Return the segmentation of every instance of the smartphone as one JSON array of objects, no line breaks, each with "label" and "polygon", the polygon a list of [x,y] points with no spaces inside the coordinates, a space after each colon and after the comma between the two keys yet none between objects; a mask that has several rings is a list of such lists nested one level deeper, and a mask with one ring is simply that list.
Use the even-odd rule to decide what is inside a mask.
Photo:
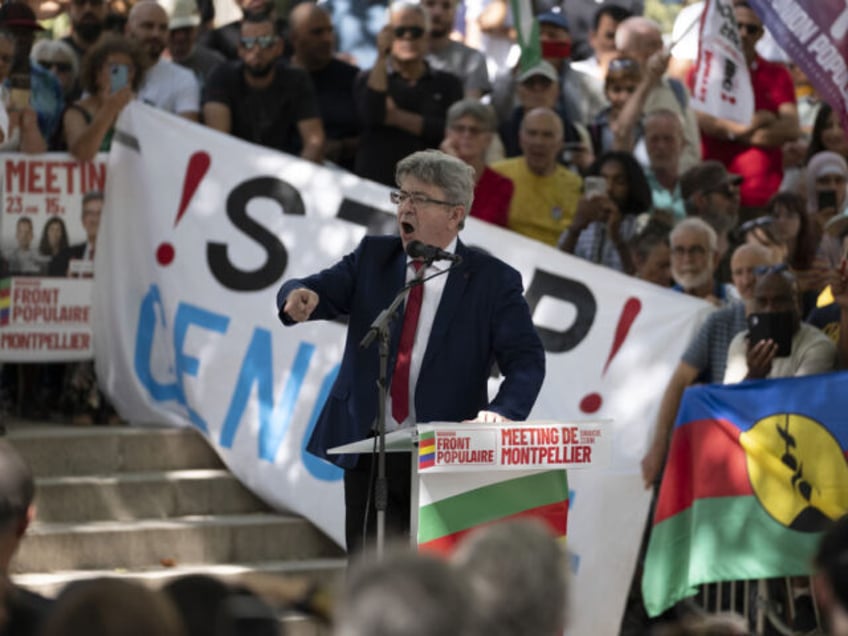
[{"label": "smartphone", "polygon": [[588,197],[605,194],[607,193],[607,183],[606,178],[598,176],[588,176],[584,178],[584,194]]},{"label": "smartphone", "polygon": [[12,110],[22,110],[28,107],[30,103],[31,90],[30,77],[29,73],[15,73],[9,77],[10,86],[9,105]]},{"label": "smartphone", "polygon": [[791,353],[791,344],[793,332],[793,312],[778,312],[776,313],[753,313],[748,316],[749,340],[751,346],[763,340],[771,339],[779,346],[775,357],[788,357]]},{"label": "smartphone", "polygon": [[817,192],[817,209],[820,210],[836,207],[836,190],[824,190]]},{"label": "smartphone", "polygon": [[129,67],[127,64],[116,64],[110,64],[110,87],[111,93],[115,93],[128,85]]}]

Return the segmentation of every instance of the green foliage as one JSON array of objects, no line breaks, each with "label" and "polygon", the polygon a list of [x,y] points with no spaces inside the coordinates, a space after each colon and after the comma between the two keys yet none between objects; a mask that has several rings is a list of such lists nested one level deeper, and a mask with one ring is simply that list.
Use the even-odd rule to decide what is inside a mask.
[{"label": "green foliage", "polygon": [[663,33],[670,34],[676,17],[682,7],[691,3],[684,0],[646,0],[644,15],[656,21],[661,25]]}]

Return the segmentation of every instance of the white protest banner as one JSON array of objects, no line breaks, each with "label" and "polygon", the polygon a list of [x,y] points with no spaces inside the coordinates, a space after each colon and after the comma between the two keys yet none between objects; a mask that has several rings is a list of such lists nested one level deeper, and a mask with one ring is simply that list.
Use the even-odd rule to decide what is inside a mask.
[{"label": "white protest banner", "polygon": [[[356,246],[368,229],[393,220],[387,188],[249,144],[135,102],[123,109],[110,156],[105,208],[121,212],[104,215],[95,281],[96,365],[101,384],[126,419],[196,426],[243,482],[275,506],[303,514],[341,543],[343,535],[341,470],[306,453],[304,447],[336,375],[344,343],[345,325],[335,322],[309,322],[285,329],[277,320],[275,294],[283,279],[305,276],[333,263]],[[600,471],[575,471],[571,478],[569,546],[576,556],[571,634],[617,634],[650,499],[638,473],[662,391],[699,319],[709,309],[706,303],[590,264],[500,228],[470,219],[460,238],[497,254],[522,274],[534,319],[547,352],[547,376],[531,419],[561,421],[609,418],[613,447],[610,468]]]},{"label": "white protest banner", "polygon": [[91,359],[93,355],[93,343],[90,317],[92,288],[91,280],[38,277],[12,277],[0,281],[0,360],[17,362],[45,362],[59,359],[68,361]]},{"label": "white protest banner", "polygon": [[695,67],[691,102],[692,108],[716,117],[744,124],[750,123],[754,113],[754,94],[750,75],[741,44],[732,0],[707,0],[701,19],[699,52]]}]

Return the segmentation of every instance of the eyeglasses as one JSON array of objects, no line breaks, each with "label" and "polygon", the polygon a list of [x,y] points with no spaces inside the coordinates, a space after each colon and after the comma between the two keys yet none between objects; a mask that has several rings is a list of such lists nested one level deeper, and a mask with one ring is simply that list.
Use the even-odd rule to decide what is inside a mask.
[{"label": "eyeglasses", "polygon": [[784,272],[788,271],[788,265],[785,263],[781,263],[774,265],[763,265],[753,268],[753,272],[757,277],[761,277],[770,274],[775,274]]},{"label": "eyeglasses", "polygon": [[679,258],[687,256],[694,257],[702,257],[706,255],[706,248],[702,245],[693,245],[691,246],[673,246],[671,250],[672,255]]},{"label": "eyeglasses", "polygon": [[278,38],[274,35],[263,35],[265,36],[245,37],[240,37],[240,44],[245,50],[249,51],[258,45],[261,50],[266,50],[272,47]]},{"label": "eyeglasses", "polygon": [[621,58],[616,58],[610,61],[608,65],[608,71],[618,71],[634,69],[638,69],[639,65],[637,61],[631,58],[625,57],[619,57]]},{"label": "eyeglasses", "polygon": [[486,131],[482,128],[474,126],[459,124],[454,124],[450,126],[451,131],[452,131],[459,135],[466,134],[466,133],[472,136],[477,136]]},{"label": "eyeglasses", "polygon": [[390,198],[391,202],[399,206],[408,201],[410,201],[414,209],[428,204],[449,206],[460,205],[452,202],[434,199],[421,193],[412,193],[400,190],[390,192]]},{"label": "eyeglasses", "polygon": [[738,23],[738,28],[740,32],[746,32],[747,34],[752,36],[757,35],[762,32],[763,28],[762,26],[748,23]]},{"label": "eyeglasses", "polygon": [[419,26],[399,26],[394,28],[394,34],[396,38],[402,39],[407,36],[411,39],[415,40],[421,38],[425,32],[424,28]]},{"label": "eyeglasses", "polygon": [[70,72],[72,69],[72,64],[68,62],[53,61],[43,60],[37,60],[37,64],[47,70],[50,70],[54,68],[58,72]]},{"label": "eyeglasses", "polygon": [[93,7],[100,7],[104,5],[104,0],[72,0],[73,5],[78,7],[82,7],[87,4]]},{"label": "eyeglasses", "polygon": [[745,222],[738,227],[738,236],[743,236],[747,233],[757,228],[771,226],[774,222],[774,218],[771,216],[762,216]]}]

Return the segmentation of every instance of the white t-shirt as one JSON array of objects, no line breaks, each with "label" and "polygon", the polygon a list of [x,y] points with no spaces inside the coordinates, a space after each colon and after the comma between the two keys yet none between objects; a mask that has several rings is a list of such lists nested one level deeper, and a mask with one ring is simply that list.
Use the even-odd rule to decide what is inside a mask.
[{"label": "white t-shirt", "polygon": [[[774,358],[768,378],[791,377],[824,373],[835,369],[837,351],[834,344],[821,330],[803,322],[797,333],[792,337],[791,356]],[[738,383],[746,378],[748,371],[746,356],[746,342],[747,330],[736,335],[729,345],[726,369],[724,379],[725,384]]]},{"label": "white t-shirt", "polygon": [[146,72],[138,97],[143,102],[175,114],[190,113],[200,114],[200,89],[198,81],[191,71],[172,62],[161,59]]}]

